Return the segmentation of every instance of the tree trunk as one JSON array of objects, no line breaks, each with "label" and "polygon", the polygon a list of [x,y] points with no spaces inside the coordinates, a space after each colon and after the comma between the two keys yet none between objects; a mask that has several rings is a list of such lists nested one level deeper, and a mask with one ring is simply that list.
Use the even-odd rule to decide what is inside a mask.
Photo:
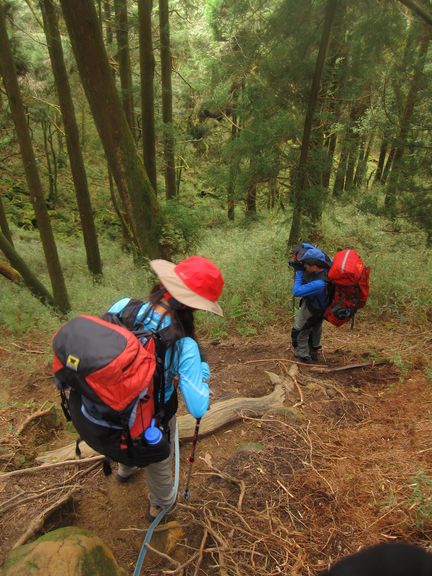
[{"label": "tree trunk", "polygon": [[27,120],[22,101],[17,78],[15,65],[9,43],[6,28],[6,24],[3,4],[0,4],[0,51],[1,55],[0,67],[9,101],[9,105],[15,126],[24,166],[28,186],[35,213],[53,291],[55,305],[63,312],[67,312],[70,308],[65,282],[59,259],[56,245],[45,201],[39,174],[27,124]]},{"label": "tree trunk", "polygon": [[355,137],[351,134],[349,142],[349,149],[346,167],[346,171],[344,181],[344,190],[349,191],[353,188],[355,167],[358,156],[358,145],[357,136]]},{"label": "tree trunk", "polygon": [[[294,202],[292,223],[288,242],[289,246],[296,244],[300,239],[302,231],[302,223],[303,217],[306,212],[311,210],[315,213],[320,213],[321,209],[316,210],[316,206],[311,206],[311,201],[305,197],[305,192],[309,187],[308,159],[310,147],[314,115],[318,99],[319,89],[324,68],[326,55],[329,43],[331,30],[336,12],[338,0],[327,0],[323,30],[318,54],[315,67],[305,119],[300,157],[297,172],[293,198]],[[315,200],[313,202],[321,202],[322,199]]]},{"label": "tree trunk", "polygon": [[360,188],[363,184],[366,175],[368,162],[374,139],[374,133],[371,133],[365,144],[364,138],[362,141],[355,175],[354,179],[354,183],[356,188]]},{"label": "tree trunk", "polygon": [[[232,156],[229,167],[229,177],[227,189],[227,216],[229,221],[234,221],[235,217],[235,193],[236,183],[239,165],[238,160]],[[232,123],[231,126],[231,141],[233,142],[238,136],[240,132],[239,119],[233,109],[231,116]],[[233,91],[233,106],[236,106],[238,91]]]},{"label": "tree trunk", "polygon": [[342,141],[341,148],[339,152],[339,160],[334,183],[333,188],[333,195],[337,198],[341,196],[344,190],[345,186],[345,178],[348,155],[349,149],[346,140],[346,136]]},{"label": "tree trunk", "polygon": [[153,50],[152,31],[152,12],[153,0],[138,0],[140,52],[141,99],[142,129],[142,140],[144,165],[152,185],[157,194],[156,150],[155,122],[154,115],[154,78],[155,62]]},{"label": "tree trunk", "polygon": [[170,40],[169,19],[168,0],[159,0],[160,49],[161,55],[162,104],[163,128],[165,175],[166,199],[174,198],[176,194],[175,153],[173,121],[172,116],[172,97],[171,74],[171,57]]},{"label": "tree trunk", "polygon": [[133,90],[130,57],[128,30],[128,23],[127,0],[114,0],[116,37],[117,41],[117,60],[119,68],[119,74],[120,80],[122,101],[124,112],[133,136],[135,136],[135,120],[133,98]]},{"label": "tree trunk", "polygon": [[389,181],[387,187],[385,199],[385,208],[393,213],[396,205],[396,197],[398,185],[398,174],[406,143],[411,120],[413,114],[417,96],[423,75],[427,53],[432,35],[432,29],[429,25],[425,24],[423,28],[418,52],[411,84],[408,92],[400,125],[399,135],[393,147],[395,149]]},{"label": "tree trunk", "polygon": [[159,254],[159,240],[163,217],[154,192],[136,148],[134,140],[123,110],[110,69],[103,41],[98,26],[95,8],[92,0],[82,0],[78,3],[73,0],[61,0],[62,8],[81,78],[106,155],[121,198],[126,209],[140,257],[156,258]]},{"label": "tree trunk", "polygon": [[0,230],[8,241],[13,247],[13,241],[12,236],[8,223],[1,195],[1,192],[0,195]]},{"label": "tree trunk", "polygon": [[255,216],[257,211],[256,205],[257,189],[257,184],[254,175],[251,176],[246,196],[245,205],[245,213],[247,217]]},{"label": "tree trunk", "polygon": [[376,174],[375,172],[374,184],[382,182],[383,173],[388,146],[388,142],[386,136],[384,135],[383,139],[381,144],[379,157],[377,165]]},{"label": "tree trunk", "polygon": [[111,45],[113,41],[113,33],[112,24],[111,9],[110,0],[104,0],[103,3],[103,9],[105,21],[106,40],[108,45]]},{"label": "tree trunk", "polygon": [[16,251],[15,249],[9,242],[4,234],[0,231],[0,250],[3,252],[13,268],[19,272],[22,277],[24,282],[34,295],[46,305],[54,306],[55,305],[52,297],[47,290],[38,279],[31,271]]},{"label": "tree trunk", "polygon": [[328,141],[327,152],[327,156],[325,169],[322,176],[322,183],[324,190],[329,188],[330,179],[333,167],[334,157],[335,150],[337,141],[337,136],[335,132],[329,136]]},{"label": "tree trunk", "polygon": [[91,201],[85,168],[79,140],[79,132],[67,73],[64,58],[55,5],[52,0],[40,0],[49,53],[64,125],[68,152],[82,228],[88,268],[93,275],[98,276],[102,274],[102,266],[94,221]]}]

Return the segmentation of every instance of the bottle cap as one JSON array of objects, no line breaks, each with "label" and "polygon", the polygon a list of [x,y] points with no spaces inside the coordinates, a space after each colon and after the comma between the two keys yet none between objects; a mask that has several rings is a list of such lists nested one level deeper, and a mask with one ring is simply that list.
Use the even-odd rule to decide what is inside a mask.
[{"label": "bottle cap", "polygon": [[150,427],[147,428],[144,433],[144,437],[146,441],[148,444],[153,445],[157,444],[162,438],[162,433],[160,429],[155,425],[155,419],[152,419]]}]

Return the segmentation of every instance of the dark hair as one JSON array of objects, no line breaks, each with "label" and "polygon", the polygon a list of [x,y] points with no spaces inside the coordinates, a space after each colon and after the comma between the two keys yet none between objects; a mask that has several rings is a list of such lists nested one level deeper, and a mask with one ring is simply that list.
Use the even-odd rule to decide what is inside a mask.
[{"label": "dark hair", "polygon": [[160,324],[161,326],[164,319],[168,314],[171,318],[170,329],[170,341],[172,347],[180,338],[189,337],[193,339],[197,342],[201,356],[203,360],[203,353],[196,337],[195,327],[194,310],[191,308],[178,302],[175,298],[168,299],[168,308],[161,302],[168,290],[161,284],[156,284],[152,289],[149,296],[150,310],[154,310],[158,304],[166,308],[161,317]]}]

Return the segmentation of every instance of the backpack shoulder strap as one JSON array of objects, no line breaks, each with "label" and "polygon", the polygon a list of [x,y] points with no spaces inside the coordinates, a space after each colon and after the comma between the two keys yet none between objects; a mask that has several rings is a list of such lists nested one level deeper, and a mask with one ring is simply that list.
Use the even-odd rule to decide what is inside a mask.
[{"label": "backpack shoulder strap", "polygon": [[144,303],[142,300],[136,299],[131,299],[122,310],[118,313],[114,313],[108,312],[103,315],[102,319],[109,322],[126,328],[135,333],[135,324],[137,315],[139,311]]},{"label": "backpack shoulder strap", "polygon": [[133,331],[134,329],[137,316],[138,313],[144,303],[143,300],[137,299],[132,298],[123,309],[121,312],[121,321],[129,330]]}]

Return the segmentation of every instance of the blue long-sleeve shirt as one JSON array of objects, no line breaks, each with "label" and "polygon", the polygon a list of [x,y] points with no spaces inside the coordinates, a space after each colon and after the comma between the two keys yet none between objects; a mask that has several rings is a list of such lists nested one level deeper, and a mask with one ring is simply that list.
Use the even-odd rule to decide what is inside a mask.
[{"label": "blue long-sleeve shirt", "polygon": [[309,273],[307,275],[307,279],[305,279],[303,270],[296,271],[292,292],[294,297],[306,298],[314,309],[321,310],[327,306],[328,302],[328,295],[327,282],[321,278],[311,279],[309,278],[313,275]]},{"label": "blue long-sleeve shirt", "polygon": [[[174,377],[178,376],[178,386],[188,411],[194,418],[201,418],[206,412],[209,406],[210,388],[209,390],[210,370],[208,364],[201,360],[200,352],[196,341],[189,337],[178,339],[173,348],[168,348],[165,358],[165,401],[168,401],[174,392]],[[168,315],[163,317],[146,302],[141,307],[136,317],[135,327],[147,330],[160,330],[170,325],[171,321]],[[111,306],[108,312],[116,314],[121,318],[121,313],[131,298],[123,298]]]}]

